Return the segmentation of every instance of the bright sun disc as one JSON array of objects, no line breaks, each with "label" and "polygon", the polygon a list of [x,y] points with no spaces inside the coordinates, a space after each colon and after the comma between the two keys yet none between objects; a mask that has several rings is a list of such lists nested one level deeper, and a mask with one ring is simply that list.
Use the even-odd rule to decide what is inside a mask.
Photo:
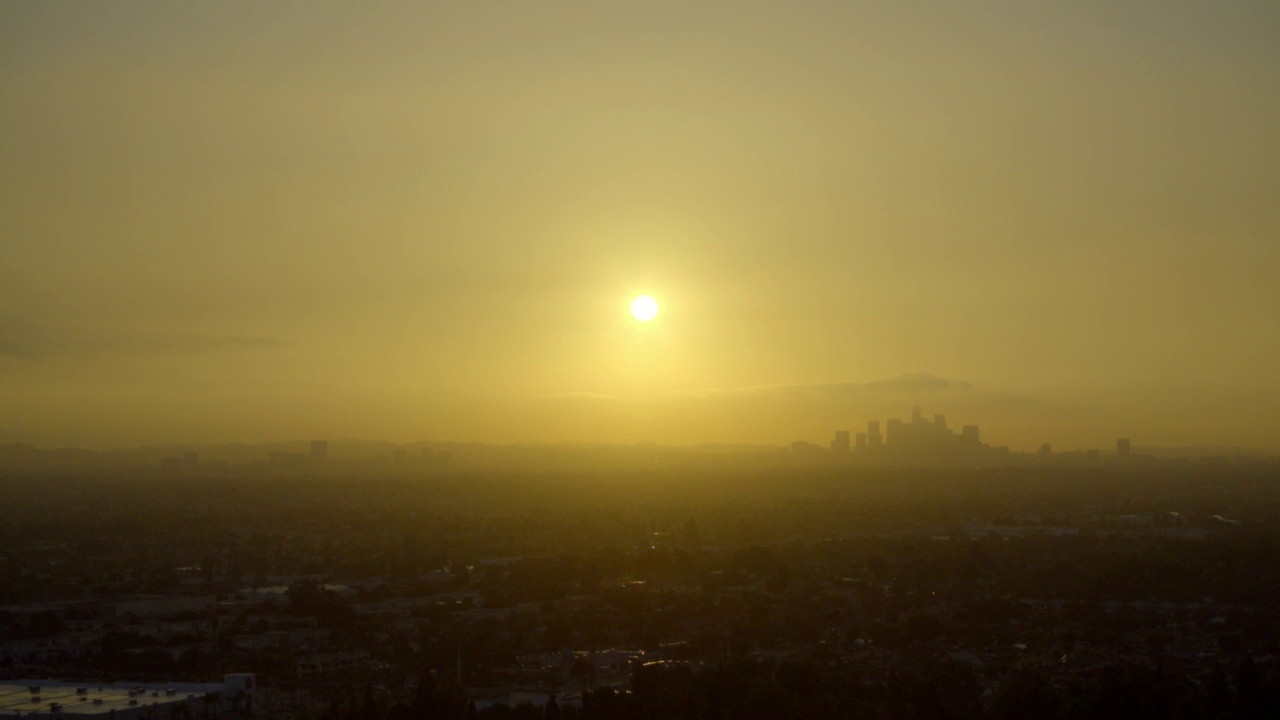
[{"label": "bright sun disc", "polygon": [[631,303],[630,310],[633,317],[640,322],[648,322],[653,320],[657,316],[659,308],[657,301],[649,295],[642,295],[635,298]]}]

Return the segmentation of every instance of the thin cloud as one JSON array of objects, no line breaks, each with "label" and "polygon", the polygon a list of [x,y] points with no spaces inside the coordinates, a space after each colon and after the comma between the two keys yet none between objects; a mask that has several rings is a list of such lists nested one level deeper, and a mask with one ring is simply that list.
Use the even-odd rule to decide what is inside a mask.
[{"label": "thin cloud", "polygon": [[945,378],[925,373],[914,373],[865,382],[773,385],[732,388],[709,388],[692,391],[684,394],[700,397],[784,396],[797,397],[811,397],[836,399],[874,394],[916,395],[949,392],[971,392],[977,389],[975,385],[966,381]]},{"label": "thin cloud", "polygon": [[568,391],[570,392],[556,393],[549,395],[550,398],[558,400],[579,401],[614,401],[619,399],[618,396],[608,394],[579,391]]},{"label": "thin cloud", "polygon": [[89,357],[113,355],[139,355],[181,353],[199,354],[260,349],[276,345],[279,341],[267,337],[247,335],[227,335],[175,332],[139,332],[103,333],[68,327],[44,327],[10,318],[0,319],[0,357],[29,361],[73,357]]}]

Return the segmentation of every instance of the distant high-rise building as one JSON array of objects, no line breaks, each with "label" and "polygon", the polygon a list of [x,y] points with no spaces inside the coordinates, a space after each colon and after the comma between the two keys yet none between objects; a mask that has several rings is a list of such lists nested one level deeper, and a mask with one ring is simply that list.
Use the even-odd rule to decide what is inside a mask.
[{"label": "distant high-rise building", "polygon": [[976,444],[980,443],[979,432],[979,426],[975,425],[967,425],[962,427],[962,436],[965,442]]},{"label": "distant high-rise building", "polygon": [[163,457],[160,463],[160,468],[161,472],[167,475],[176,475],[182,472],[183,466],[181,458],[174,456]]},{"label": "distant high-rise building", "polygon": [[840,430],[835,432],[835,435],[831,443],[831,451],[836,454],[848,454],[850,450],[850,432],[847,430]]},{"label": "distant high-rise building", "polygon": [[1131,453],[1131,444],[1129,438],[1119,438],[1116,443],[1116,454],[1119,456],[1129,456]]},{"label": "distant high-rise building", "polygon": [[310,458],[314,461],[323,461],[327,459],[328,453],[328,442],[323,440],[313,440],[310,444]]},{"label": "distant high-rise building", "polygon": [[858,451],[864,451],[868,445],[868,434],[864,432],[860,432],[855,435],[855,446]]},{"label": "distant high-rise building", "polygon": [[946,418],[944,414],[936,414],[934,418],[934,423],[936,427],[940,430],[946,430],[947,428]]},{"label": "distant high-rise building", "polygon": [[823,452],[821,446],[819,445],[804,441],[793,441],[791,444],[791,451],[793,455],[800,456],[812,456]]},{"label": "distant high-rise building", "polygon": [[903,425],[902,420],[898,418],[889,418],[886,423],[885,440],[886,444],[892,446],[896,439],[901,440],[902,436],[901,432]]},{"label": "distant high-rise building", "polygon": [[879,421],[868,421],[868,429],[867,434],[869,447],[880,447],[883,443],[883,439],[881,435]]},{"label": "distant high-rise building", "polygon": [[1038,454],[1042,456],[1048,456],[1052,455],[1052,447],[1050,443],[1045,443],[1039,448]]}]

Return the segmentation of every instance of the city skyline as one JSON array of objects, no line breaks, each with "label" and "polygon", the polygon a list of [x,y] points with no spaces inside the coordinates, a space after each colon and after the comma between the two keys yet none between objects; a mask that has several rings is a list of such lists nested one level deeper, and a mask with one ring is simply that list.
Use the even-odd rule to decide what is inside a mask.
[{"label": "city skyline", "polygon": [[1280,718],[1280,112],[1280,3],[1275,0],[1003,0],[555,0],[335,2],[10,0],[0,3],[0,713],[24,720],[575,720]]},{"label": "city skyline", "polygon": [[[368,442],[402,446],[449,445],[538,446],[613,446],[656,445],[672,447],[726,446],[787,446],[799,441],[813,446],[815,429],[828,436],[834,426],[838,443],[843,433],[851,451],[870,450],[889,445],[893,434],[903,436],[928,425],[940,426],[942,434],[987,447],[987,436],[980,436],[977,420],[948,428],[946,413],[923,417],[920,402],[937,401],[949,392],[978,393],[972,385],[918,373],[869,383],[841,383],[810,387],[785,386],[778,388],[713,389],[696,393],[673,393],[671,410],[689,416],[692,405],[705,400],[723,404],[704,418],[706,427],[719,428],[716,417],[734,413],[738,424],[749,422],[741,416],[737,396],[748,395],[757,414],[776,420],[752,437],[725,436],[665,438],[636,437],[505,439],[479,437],[419,436],[396,438],[369,436],[339,436],[339,442]],[[1133,430],[1111,420],[1103,430],[1067,426],[1066,442],[1051,432],[1055,425],[1045,422],[1044,405],[1034,401],[997,396],[994,401],[979,399],[956,403],[965,415],[974,415],[973,407],[991,401],[995,407],[1013,406],[1029,424],[1017,430],[1003,429],[996,419],[982,426],[993,429],[994,446],[1019,455],[1052,447],[1061,452],[1096,451],[1112,445],[1117,437],[1129,437]],[[78,447],[106,450],[151,446],[276,445],[301,442],[297,437],[241,438],[192,437],[160,438],[140,442],[106,443],[0,434],[0,445],[28,445],[45,448]],[[1212,441],[1212,434],[1189,429],[1175,434],[1182,442],[1161,442],[1158,433],[1140,432],[1150,447],[1227,448],[1245,451],[1276,452],[1280,448],[1262,443]],[[553,398],[581,409],[608,407],[616,413],[628,413],[624,398],[581,395]],[[818,407],[818,414],[797,420],[795,412],[777,420],[777,397],[801,397],[800,409]],[[328,456],[328,439],[312,439],[306,442],[308,456]],[[851,419],[870,406],[880,415],[863,423]],[[906,422],[898,409],[904,401],[914,409]]]},{"label": "city skyline", "polygon": [[[1034,449],[986,443],[981,427],[967,418],[953,426],[944,412],[928,417],[917,404],[907,419],[900,415],[865,421],[862,430],[835,429],[826,444],[805,439],[759,444],[696,443],[679,445],[651,443],[496,443],[426,440],[404,443],[383,440],[319,439],[251,443],[178,443],[106,450],[101,456],[71,448],[40,448],[28,443],[0,444],[0,469],[20,472],[39,468],[41,458],[55,461],[43,469],[56,467],[58,453],[75,452],[75,457],[63,456],[62,470],[93,468],[94,458],[115,457],[114,469],[142,469],[143,465],[157,463],[162,476],[233,476],[244,473],[327,473],[359,470],[394,473],[431,471],[520,470],[535,472],[547,469],[544,463],[578,456],[595,458],[578,469],[595,470],[648,462],[657,457],[712,457],[766,460],[783,456],[838,465],[965,467],[1036,464],[1048,460],[1090,464],[1108,458],[1158,460],[1237,459],[1276,459],[1280,454],[1263,448],[1239,446],[1167,446],[1135,444],[1130,436],[1118,437],[1105,447],[1063,449],[1050,439]],[[133,457],[133,464],[126,468],[118,462],[123,457]]]}]

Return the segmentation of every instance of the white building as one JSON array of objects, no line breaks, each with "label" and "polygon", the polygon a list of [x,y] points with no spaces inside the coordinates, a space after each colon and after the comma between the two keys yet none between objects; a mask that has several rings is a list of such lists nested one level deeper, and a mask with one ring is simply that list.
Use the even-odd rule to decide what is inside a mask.
[{"label": "white building", "polygon": [[221,683],[184,683],[144,684],[124,682],[97,684],[42,680],[17,680],[0,683],[0,720],[14,720],[141,720],[145,718],[188,718],[192,720],[228,720],[252,715],[256,681],[254,674],[228,674]]}]

